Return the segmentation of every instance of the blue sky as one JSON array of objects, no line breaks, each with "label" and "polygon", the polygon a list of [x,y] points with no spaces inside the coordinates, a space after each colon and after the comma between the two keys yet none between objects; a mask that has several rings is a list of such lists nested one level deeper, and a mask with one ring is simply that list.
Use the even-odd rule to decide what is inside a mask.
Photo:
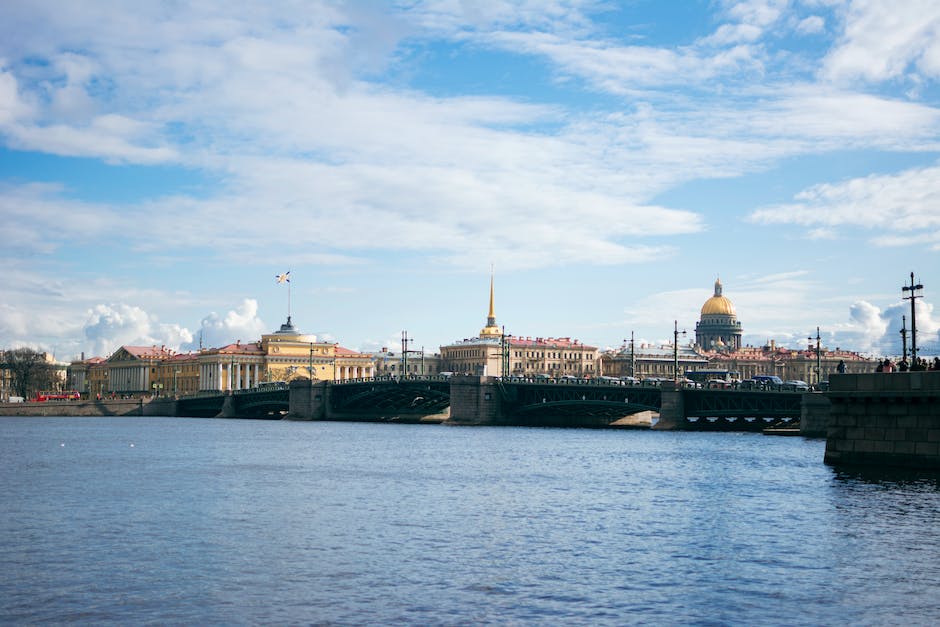
[{"label": "blue sky", "polygon": [[911,313],[900,291],[913,271],[924,286],[917,313],[920,347],[940,353],[940,316],[933,308],[940,280],[940,5],[932,0],[879,1],[496,1],[143,3],[6,2],[0,28],[0,283],[0,346],[43,347],[61,359],[110,353],[122,344],[160,344],[179,349],[253,340],[281,325],[287,314],[287,290],[274,275],[291,270],[291,313],[297,328],[354,349],[397,348],[403,330],[426,350],[477,334],[485,322],[491,266],[495,268],[497,321],[515,335],[576,338],[604,349],[631,337],[651,343],[671,341],[674,320],[691,333],[717,276],[736,307],[748,344],[803,346],[819,326],[824,344],[878,355],[900,353],[900,317]]}]

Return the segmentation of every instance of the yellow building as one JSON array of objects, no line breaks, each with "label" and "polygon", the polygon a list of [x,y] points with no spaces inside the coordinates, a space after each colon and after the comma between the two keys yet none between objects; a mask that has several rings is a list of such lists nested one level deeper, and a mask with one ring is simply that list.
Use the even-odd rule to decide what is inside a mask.
[{"label": "yellow building", "polygon": [[311,378],[328,381],[372,377],[375,372],[373,357],[326,342],[318,342],[316,336],[299,333],[288,319],[277,332],[261,336],[261,340],[244,344],[240,341],[217,348],[203,349],[195,353],[177,353],[164,347],[122,346],[106,360],[95,358],[74,362],[69,366],[70,379],[76,388],[89,397],[114,395],[186,395],[201,392],[237,391],[254,387],[261,383]]},{"label": "yellow building", "polygon": [[457,374],[527,376],[542,374],[554,377],[566,376],[591,377],[598,375],[597,366],[598,353],[596,347],[586,345],[569,337],[557,338],[526,337],[506,335],[496,323],[494,301],[494,281],[491,275],[488,314],[486,324],[477,337],[463,340],[440,348],[441,369]]}]

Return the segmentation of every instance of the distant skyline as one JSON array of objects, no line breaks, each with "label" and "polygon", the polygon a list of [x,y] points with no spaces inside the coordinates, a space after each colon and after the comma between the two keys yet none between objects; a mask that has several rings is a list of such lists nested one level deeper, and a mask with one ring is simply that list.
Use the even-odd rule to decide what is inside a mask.
[{"label": "distant skyline", "polygon": [[638,343],[671,343],[675,319],[688,342],[718,276],[735,307],[748,345],[807,346],[819,327],[824,346],[883,356],[901,353],[901,317],[911,315],[901,290],[912,271],[924,287],[917,302],[918,346],[928,355],[940,348],[940,117],[940,3],[830,0],[600,1],[494,1],[145,3],[8,1],[0,21],[0,253],[0,349],[31,345],[64,359],[109,354],[122,345],[163,345],[179,350],[257,340],[287,320],[287,286],[274,278],[290,270],[291,318],[298,330],[361,351],[399,348],[402,329],[427,350],[477,335],[486,322],[491,267],[495,269],[495,319],[511,335],[572,338],[602,348],[617,347],[633,333]]}]

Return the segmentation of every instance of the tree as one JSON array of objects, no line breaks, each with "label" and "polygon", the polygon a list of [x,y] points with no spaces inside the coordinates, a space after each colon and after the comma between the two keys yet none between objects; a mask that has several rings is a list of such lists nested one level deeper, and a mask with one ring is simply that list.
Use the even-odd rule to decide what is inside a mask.
[{"label": "tree", "polygon": [[46,361],[44,353],[38,352],[28,348],[21,348],[3,352],[3,367],[9,371],[11,379],[11,386],[17,395],[26,398],[33,397],[39,391],[53,389],[57,382],[56,370],[53,364]]}]

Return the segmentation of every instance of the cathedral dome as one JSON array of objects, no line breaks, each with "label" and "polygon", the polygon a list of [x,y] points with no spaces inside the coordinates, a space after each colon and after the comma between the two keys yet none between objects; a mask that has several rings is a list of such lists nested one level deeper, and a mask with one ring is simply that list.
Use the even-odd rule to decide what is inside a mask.
[{"label": "cathedral dome", "polygon": [[702,315],[721,315],[736,316],[736,312],[734,306],[729,299],[725,297],[721,294],[722,290],[722,286],[720,280],[716,280],[715,285],[715,294],[702,305],[701,312]]}]

